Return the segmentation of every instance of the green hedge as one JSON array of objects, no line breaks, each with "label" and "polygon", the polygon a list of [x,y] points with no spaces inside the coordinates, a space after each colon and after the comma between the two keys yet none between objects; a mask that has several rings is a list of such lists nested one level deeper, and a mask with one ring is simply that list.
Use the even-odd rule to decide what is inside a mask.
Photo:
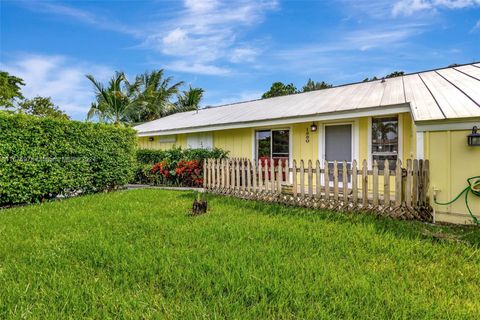
[{"label": "green hedge", "polygon": [[183,149],[179,147],[173,147],[172,149],[166,150],[138,149],[137,154],[137,161],[141,164],[150,164],[152,165],[162,161],[173,162],[177,162],[181,160],[196,160],[201,162],[205,159],[212,158],[218,159],[227,158],[228,152],[221,149],[216,148],[212,149]]},{"label": "green hedge", "polygon": [[116,128],[110,125],[97,124],[20,115],[10,115],[0,112],[0,205],[36,202],[61,195],[68,196],[80,193],[91,193],[114,189],[119,186],[128,183],[132,177],[135,166],[135,160],[136,138],[134,130],[126,128]]}]

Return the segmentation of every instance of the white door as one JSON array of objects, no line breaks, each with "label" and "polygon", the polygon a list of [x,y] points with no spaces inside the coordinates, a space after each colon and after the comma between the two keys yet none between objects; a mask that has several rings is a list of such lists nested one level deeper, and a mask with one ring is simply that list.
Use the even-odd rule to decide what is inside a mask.
[{"label": "white door", "polygon": [[[347,161],[347,168],[350,169],[352,161],[352,124],[343,124],[341,125],[331,125],[325,126],[325,159],[327,162],[329,167],[329,171],[333,169],[333,162],[337,160],[339,170],[343,169],[343,161]],[[339,176],[339,180],[342,181],[343,177],[340,172]],[[333,173],[330,178],[333,179]],[[350,182],[350,175],[349,180]]]}]

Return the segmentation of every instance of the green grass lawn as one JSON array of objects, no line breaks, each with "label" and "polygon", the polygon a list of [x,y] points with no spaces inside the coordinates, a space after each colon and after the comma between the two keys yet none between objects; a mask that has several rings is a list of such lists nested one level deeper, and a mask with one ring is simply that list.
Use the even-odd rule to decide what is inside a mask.
[{"label": "green grass lawn", "polygon": [[0,318],[116,318],[209,318],[408,318],[476,318],[480,313],[480,229],[471,228],[435,227],[419,223],[398,221],[355,214],[338,214],[250,202],[224,197],[209,196],[210,213],[192,218],[187,214],[194,198],[194,193],[157,190],[135,190],[81,197],[67,200],[0,211]]}]

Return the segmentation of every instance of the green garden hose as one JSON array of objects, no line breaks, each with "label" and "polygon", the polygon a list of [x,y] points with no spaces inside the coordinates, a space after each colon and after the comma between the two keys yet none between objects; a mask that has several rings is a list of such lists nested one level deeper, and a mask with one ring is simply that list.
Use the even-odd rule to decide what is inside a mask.
[{"label": "green garden hose", "polygon": [[476,196],[480,198],[480,176],[475,176],[467,179],[468,185],[465,189],[458,194],[455,198],[448,202],[444,203],[440,203],[435,200],[437,199],[434,200],[435,204],[440,205],[449,205],[455,202],[456,201],[465,193],[465,204],[470,216],[475,224],[480,225],[480,220],[473,214],[471,209],[469,205],[468,198],[469,193],[471,193]]}]

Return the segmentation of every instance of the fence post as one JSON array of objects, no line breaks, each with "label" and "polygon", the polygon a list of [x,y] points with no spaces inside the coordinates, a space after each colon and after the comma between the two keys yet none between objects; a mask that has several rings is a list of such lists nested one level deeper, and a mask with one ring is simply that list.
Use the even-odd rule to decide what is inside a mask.
[{"label": "fence post", "polygon": [[241,185],[240,178],[240,169],[239,164],[240,166],[239,160],[237,157],[235,160],[235,166],[236,182],[236,189],[239,190],[240,188],[240,183]]},{"label": "fence post", "polygon": [[413,207],[417,207],[418,205],[418,201],[419,191],[418,193],[419,186],[418,188],[419,184],[418,179],[419,179],[418,160],[416,159],[414,159],[413,164],[413,173],[412,171],[413,177],[413,182],[412,199],[412,203]]},{"label": "fence post", "polygon": [[368,206],[368,201],[369,203],[368,196],[368,165],[366,160],[363,160],[362,167],[362,204],[364,207],[364,208]]},{"label": "fence post", "polygon": [[312,196],[313,194],[313,177],[312,162],[310,159],[308,162],[308,170],[307,168],[308,176],[308,192],[309,196]]},{"label": "fence post", "polygon": [[405,194],[405,201],[407,206],[410,207],[412,206],[412,177],[413,179],[412,172],[412,161],[411,159],[407,159],[406,165],[407,173],[406,181]]},{"label": "fence post", "polygon": [[325,159],[324,161],[324,173],[325,191],[325,199],[330,199],[330,180],[329,169],[329,165],[327,161]]},{"label": "fence post", "polygon": [[302,197],[305,195],[305,178],[304,161],[302,160],[300,160],[300,193]]},{"label": "fence post", "polygon": [[385,159],[384,164],[384,188],[383,192],[384,192],[383,200],[384,206],[389,206],[390,204],[390,169],[389,160]]},{"label": "fence post", "polygon": [[377,160],[374,160],[373,167],[373,205],[377,206],[379,203],[379,194],[378,196],[379,190],[379,173]]},{"label": "fence post", "polygon": [[281,192],[282,178],[282,161],[280,158],[277,165],[277,175],[276,173],[277,181],[277,193],[279,193]]},{"label": "fence post", "polygon": [[316,197],[319,198],[321,197],[321,176],[320,161],[318,160],[317,159],[315,167],[316,185]]},{"label": "fence post", "polygon": [[258,165],[258,187],[259,191],[263,191],[263,172],[261,160],[259,160],[257,161]]},{"label": "fence post", "polygon": [[252,173],[253,191],[256,192],[257,192],[257,164],[255,160],[254,160],[250,163],[252,163]]},{"label": "fence post", "polygon": [[336,160],[334,162],[333,172],[334,186],[334,200],[338,200],[339,187],[338,170],[338,164]]},{"label": "fence post", "polygon": [[429,167],[429,160],[424,160],[424,169],[423,174],[424,184],[423,182],[424,190],[424,194],[423,205],[428,205],[428,200],[429,182],[430,184],[429,177],[429,172],[430,174]]},{"label": "fence post", "polygon": [[357,162],[355,159],[352,163],[352,198],[354,203],[357,203],[358,201],[358,175]]},{"label": "fence post", "polygon": [[400,159],[398,159],[396,165],[395,184],[395,205],[397,206],[401,206],[402,202],[402,163]]},{"label": "fence post", "polygon": [[293,166],[292,170],[293,170],[292,174],[293,182],[293,192],[295,199],[297,196],[297,169],[296,160],[293,160]]},{"label": "fence post", "polygon": [[273,158],[270,158],[270,184],[271,192],[274,193],[275,193],[275,167]]},{"label": "fence post", "polygon": [[247,183],[247,190],[250,191],[251,191],[251,184],[252,186],[251,177],[251,163],[249,159],[247,159],[247,169],[246,167],[247,173],[246,181]]},{"label": "fence post", "polygon": [[346,204],[348,201],[348,171],[347,162],[345,161],[343,161],[342,166],[342,184],[343,200]]}]

